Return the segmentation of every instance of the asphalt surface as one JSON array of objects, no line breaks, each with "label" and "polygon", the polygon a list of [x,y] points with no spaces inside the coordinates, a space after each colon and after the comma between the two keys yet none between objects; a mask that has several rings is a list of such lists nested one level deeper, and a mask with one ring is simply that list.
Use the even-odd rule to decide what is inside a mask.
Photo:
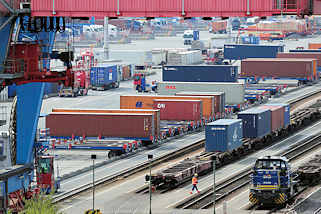
[{"label": "asphalt surface", "polygon": [[312,193],[303,201],[296,205],[292,210],[296,210],[294,211],[298,214],[320,214],[321,212],[321,188],[318,188]]}]

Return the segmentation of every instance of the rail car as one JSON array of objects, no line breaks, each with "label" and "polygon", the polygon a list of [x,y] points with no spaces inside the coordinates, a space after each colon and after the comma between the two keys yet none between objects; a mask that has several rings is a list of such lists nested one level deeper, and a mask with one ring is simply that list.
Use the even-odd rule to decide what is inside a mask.
[{"label": "rail car", "polygon": [[[186,159],[177,164],[152,174],[151,179],[152,185],[156,190],[166,188],[171,189],[190,180],[196,172],[199,175],[205,174],[212,170],[212,163],[215,158],[217,168],[218,168],[240,158],[241,157],[270,144],[274,141],[282,138],[291,133],[292,133],[314,121],[318,118],[320,118],[320,112],[318,108],[307,108],[299,111],[291,116],[291,124],[284,128],[273,132],[259,139],[243,138],[241,146],[231,151],[223,152],[204,152],[198,156]],[[144,180],[149,181],[149,175],[146,175]]]}]

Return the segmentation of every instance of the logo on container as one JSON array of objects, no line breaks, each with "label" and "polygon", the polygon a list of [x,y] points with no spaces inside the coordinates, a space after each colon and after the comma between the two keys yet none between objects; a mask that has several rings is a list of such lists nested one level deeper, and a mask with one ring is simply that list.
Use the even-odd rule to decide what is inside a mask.
[{"label": "logo on container", "polygon": [[165,109],[166,105],[164,104],[158,103],[157,106],[158,109]]},{"label": "logo on container", "polygon": [[238,136],[237,133],[237,129],[235,127],[233,137],[233,141],[237,141]]},{"label": "logo on container", "polygon": [[176,86],[166,85],[168,86],[165,86],[166,89],[176,89]]},{"label": "logo on container", "polygon": [[141,101],[137,102],[136,103],[136,108],[142,108],[143,104],[143,102],[139,102]]},{"label": "logo on container", "polygon": [[177,69],[176,68],[172,68],[164,67],[164,70],[171,71],[177,71]]}]

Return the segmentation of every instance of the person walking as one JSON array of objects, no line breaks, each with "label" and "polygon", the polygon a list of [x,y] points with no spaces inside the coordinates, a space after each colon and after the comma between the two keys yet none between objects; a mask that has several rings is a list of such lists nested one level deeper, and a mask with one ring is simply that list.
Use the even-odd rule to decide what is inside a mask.
[{"label": "person walking", "polygon": [[193,194],[194,189],[196,189],[197,193],[201,193],[200,192],[197,187],[198,181],[198,175],[199,174],[195,173],[193,178],[192,179],[192,192],[191,190],[190,194]]}]

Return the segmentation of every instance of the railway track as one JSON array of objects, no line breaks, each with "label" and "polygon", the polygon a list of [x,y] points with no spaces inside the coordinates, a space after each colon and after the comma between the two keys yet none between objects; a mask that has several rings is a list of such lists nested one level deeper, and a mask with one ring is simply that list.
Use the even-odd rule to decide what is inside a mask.
[{"label": "railway track", "polygon": [[[241,189],[249,184],[249,176],[252,174],[250,167],[245,170],[232,178],[225,181],[217,185],[216,190],[216,203],[220,202],[230,194]],[[213,190],[212,185],[204,190],[201,194],[183,202],[175,206],[176,208],[187,209],[207,209],[213,205]],[[278,155],[284,156],[288,158],[290,162],[295,160],[301,157],[308,152],[315,148],[319,147],[321,144],[321,132],[320,134],[309,139],[305,141],[291,149]]]},{"label": "railway track", "polygon": [[[147,161],[143,163],[127,169],[111,176],[105,177],[95,181],[95,185],[96,187],[110,184],[124,178],[131,176],[144,170],[148,169],[149,165]],[[152,167],[159,165],[163,162],[175,159],[203,147],[206,139],[202,139],[187,147],[181,149],[170,154],[164,155],[158,158],[154,159],[151,163]],[[53,203],[58,203],[87,191],[92,188],[92,183],[86,183],[88,184],[81,185],[67,192],[62,193],[53,197]],[[321,92],[321,91],[314,91],[303,97],[298,98],[289,102],[291,106],[295,103],[309,98]],[[146,187],[142,187],[140,192],[148,192],[148,188],[146,191]],[[167,192],[167,190],[164,190],[163,193]]]}]

